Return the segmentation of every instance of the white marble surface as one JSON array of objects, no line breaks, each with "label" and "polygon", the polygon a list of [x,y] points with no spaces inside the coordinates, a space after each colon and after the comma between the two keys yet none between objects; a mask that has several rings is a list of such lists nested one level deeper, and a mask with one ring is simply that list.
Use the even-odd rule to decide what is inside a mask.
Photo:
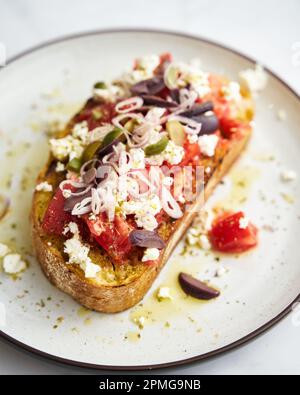
[{"label": "white marble surface", "polygon": [[[256,3],[251,0],[214,0],[155,0],[89,0],[18,0],[10,1],[0,0],[0,42],[5,45],[9,57],[44,41],[68,34],[95,29],[122,27],[136,27],[159,28],[182,31],[195,34],[218,41],[248,54],[269,67],[278,74],[300,93],[300,4],[299,0],[286,0],[282,2],[271,0],[262,0]],[[268,332],[245,346],[219,357],[200,363],[156,373],[187,374],[300,374],[299,348],[300,344],[300,319],[294,320],[289,316]],[[95,372],[59,365],[34,356],[1,341],[0,346],[0,374],[75,374]]]}]

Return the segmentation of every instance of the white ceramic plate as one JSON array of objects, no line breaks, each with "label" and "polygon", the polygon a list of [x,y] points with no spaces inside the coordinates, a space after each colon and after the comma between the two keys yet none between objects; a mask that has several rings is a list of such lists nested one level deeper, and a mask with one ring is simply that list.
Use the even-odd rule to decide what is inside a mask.
[{"label": "white ceramic plate", "polygon": [[[260,243],[257,249],[239,257],[221,257],[220,262],[216,261],[216,255],[200,253],[196,256],[181,257],[182,244],[179,246],[144,300],[142,305],[120,314],[106,315],[87,311],[56,289],[46,280],[31,253],[28,215],[35,176],[47,158],[47,140],[44,132],[51,120],[58,119],[63,122],[76,111],[90,94],[92,84],[99,79],[110,79],[120,74],[139,55],[171,51],[177,59],[185,61],[196,57],[202,60],[203,68],[235,78],[240,70],[253,66],[253,62],[247,58],[223,47],[197,38],[171,33],[143,31],[109,31],[92,33],[60,40],[40,47],[14,59],[0,73],[0,101],[1,159],[0,194],[11,197],[13,207],[0,226],[0,241],[9,243],[13,249],[27,256],[31,266],[18,278],[11,278],[0,272],[0,301],[6,310],[6,325],[2,327],[2,336],[28,349],[57,360],[78,365],[102,368],[137,369],[174,365],[196,360],[225,351],[248,340],[272,325],[288,312],[298,297],[300,272],[298,244],[300,228],[299,182],[284,184],[280,181],[280,171],[293,168],[300,176],[300,102],[296,94],[274,75],[268,72],[268,85],[257,100],[257,112],[254,136],[248,149],[222,185],[217,190],[209,204],[223,203],[245,211],[260,228]],[[220,297],[208,304],[186,298],[176,284],[177,273],[181,270],[205,277],[209,276],[221,265],[229,269],[225,276],[211,280],[222,292]],[[170,285],[174,301],[158,303],[153,295],[160,285]],[[146,325],[141,331],[131,320],[141,315],[146,316]],[[278,110],[284,110],[287,116],[285,121],[278,121]]]}]

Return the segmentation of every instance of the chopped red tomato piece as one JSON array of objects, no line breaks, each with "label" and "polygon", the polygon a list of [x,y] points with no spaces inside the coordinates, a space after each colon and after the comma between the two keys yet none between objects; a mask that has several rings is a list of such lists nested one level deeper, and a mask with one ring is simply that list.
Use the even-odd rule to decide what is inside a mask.
[{"label": "chopped red tomato piece", "polygon": [[257,245],[257,228],[251,223],[245,224],[245,216],[241,211],[236,213],[227,213],[218,218],[213,225],[212,229],[209,234],[211,243],[214,249],[218,251],[230,253],[238,253],[243,252]]},{"label": "chopped red tomato piece", "polygon": [[115,104],[111,103],[104,103],[104,104],[89,106],[85,109],[79,114],[78,114],[76,118],[76,122],[87,121],[89,130],[92,130],[100,125],[106,123],[110,123],[112,119],[115,115]]},{"label": "chopped red tomato piece", "polygon": [[58,235],[62,235],[64,228],[70,221],[74,221],[73,216],[68,212],[64,211],[64,205],[65,199],[60,188],[58,188],[55,193],[54,197],[52,199],[44,216],[42,224],[42,228],[46,233],[51,234]]},{"label": "chopped red tomato piece", "polygon": [[185,153],[185,155],[181,163],[180,162],[180,166],[184,166],[190,164],[198,164],[200,155],[201,155],[200,150],[198,143],[189,143],[189,141],[187,140],[184,145]]},{"label": "chopped red tomato piece", "polygon": [[115,260],[121,263],[122,259],[131,249],[131,244],[129,240],[129,236],[130,232],[135,228],[121,217],[116,215],[114,221],[110,223],[107,218],[105,214],[100,214],[96,220],[91,220],[88,215],[84,216],[83,217],[88,226],[91,233],[98,244],[106,250],[109,254],[113,256]]}]

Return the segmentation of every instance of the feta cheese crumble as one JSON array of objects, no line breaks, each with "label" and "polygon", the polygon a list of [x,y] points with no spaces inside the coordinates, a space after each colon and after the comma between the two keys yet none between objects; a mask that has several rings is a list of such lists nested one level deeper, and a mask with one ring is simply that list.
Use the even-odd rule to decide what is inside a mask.
[{"label": "feta cheese crumble", "polygon": [[26,269],[26,263],[22,258],[20,254],[8,254],[4,257],[3,262],[3,268],[6,274],[17,274]]},{"label": "feta cheese crumble", "polygon": [[159,302],[163,301],[164,300],[171,300],[173,299],[170,293],[170,288],[165,286],[163,286],[159,288],[157,293],[156,296]]},{"label": "feta cheese crumble", "polygon": [[158,55],[154,54],[152,55],[148,55],[140,58],[136,60],[136,67],[132,70],[124,74],[123,77],[126,82],[130,84],[134,84],[146,79],[152,78],[153,76],[154,70],[159,66],[160,62],[160,58]]},{"label": "feta cheese crumble", "polygon": [[248,69],[244,70],[239,73],[240,80],[243,87],[253,93],[257,93],[263,90],[265,87],[267,83],[267,75],[262,66],[258,64],[257,64],[254,69]]},{"label": "feta cheese crumble", "polygon": [[159,257],[160,253],[158,249],[156,248],[147,248],[144,253],[144,255],[142,259],[142,262],[152,261],[153,260],[157,260]]},{"label": "feta cheese crumble", "polygon": [[35,189],[37,190],[35,191],[48,192],[52,192],[53,190],[53,188],[51,184],[50,184],[46,181],[44,182],[42,182],[37,185]]},{"label": "feta cheese crumble", "polygon": [[57,160],[62,161],[67,159],[71,160],[75,158],[80,158],[83,152],[85,146],[90,143],[91,134],[88,129],[88,125],[86,121],[82,122],[74,125],[73,129],[71,134],[65,137],[56,139],[50,139],[49,142],[51,151],[54,156]]},{"label": "feta cheese crumble", "polygon": [[199,137],[198,142],[202,154],[203,154],[209,157],[213,157],[215,153],[215,150],[219,140],[219,138],[217,135],[211,134],[213,135],[204,135]]},{"label": "feta cheese crumble", "polygon": [[278,109],[277,116],[278,120],[283,122],[284,121],[286,120],[287,116],[286,111],[282,109],[280,109],[279,111]]},{"label": "feta cheese crumble", "polygon": [[95,278],[97,274],[101,269],[100,266],[93,263],[88,255],[90,250],[88,246],[82,243],[79,232],[77,224],[71,221],[65,229],[73,233],[73,237],[65,241],[64,246],[64,252],[69,255],[69,260],[67,263],[71,264],[75,264],[79,265],[84,272],[86,278]]},{"label": "feta cheese crumble", "polygon": [[[165,161],[172,165],[176,165],[180,163],[185,155],[185,151],[183,147],[181,146],[176,145],[172,140],[170,140],[167,145],[167,146],[164,151],[160,154],[151,156],[145,158],[145,162],[148,164],[161,166],[163,163]],[[151,142],[151,144],[155,144],[161,137],[160,133],[159,135],[158,133],[159,137],[157,141]]]},{"label": "feta cheese crumble", "polygon": [[152,231],[158,227],[158,223],[155,217],[160,211],[162,207],[160,200],[158,196],[153,194],[148,197],[145,197],[138,200],[132,200],[121,203],[121,211],[126,215],[130,215],[134,214],[137,226],[146,230]]},{"label": "feta cheese crumble", "polygon": [[246,229],[249,225],[249,218],[245,217],[241,217],[239,220],[239,228],[242,229]]},{"label": "feta cheese crumble", "polygon": [[63,172],[65,170],[65,166],[64,163],[60,162],[57,162],[55,170],[57,172]]},{"label": "feta cheese crumble", "polygon": [[144,169],[145,167],[145,153],[143,149],[141,148],[132,148],[134,149],[130,149],[129,154],[130,152],[131,160],[131,168],[134,169]]},{"label": "feta cheese crumble", "polygon": [[189,64],[179,63],[171,63],[165,72],[165,76],[164,77],[166,85],[171,89],[178,88],[183,88],[190,85],[197,94],[201,98],[208,94],[211,90],[209,82],[209,74],[203,71],[199,67],[199,65],[194,62]]},{"label": "feta cheese crumble", "polygon": [[286,170],[281,173],[281,180],[284,182],[288,182],[296,180],[297,176],[297,173],[294,171],[290,170]]},{"label": "feta cheese crumble", "polygon": [[105,84],[105,87],[101,88],[98,88],[94,87],[93,91],[93,95],[96,100],[98,99],[103,100],[106,102],[114,103],[117,100],[124,97],[125,93],[123,89],[123,88],[118,85],[114,84]]},{"label": "feta cheese crumble", "polygon": [[240,101],[241,99],[240,89],[240,85],[238,82],[232,81],[227,84],[229,85],[223,87],[222,90],[222,92],[224,96],[227,100],[232,100],[236,102]]},{"label": "feta cheese crumble", "polygon": [[203,234],[202,233],[199,237],[199,242],[200,246],[203,250],[207,250],[206,251],[211,249],[211,244],[207,235]]}]

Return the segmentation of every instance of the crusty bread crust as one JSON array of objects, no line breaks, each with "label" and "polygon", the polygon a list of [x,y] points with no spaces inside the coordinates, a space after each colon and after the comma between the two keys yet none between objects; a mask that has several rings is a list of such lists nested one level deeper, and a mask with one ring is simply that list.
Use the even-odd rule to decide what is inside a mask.
[{"label": "crusty bread crust", "polygon": [[[32,231],[33,243],[37,258],[45,274],[54,285],[64,292],[70,295],[81,304],[90,309],[107,313],[116,313],[127,309],[137,304],[144,296],[151,286],[168,259],[173,250],[179,241],[183,236],[201,207],[203,200],[208,198],[217,184],[226,173],[244,148],[251,134],[251,128],[249,127],[244,129],[243,134],[237,139],[231,141],[230,148],[222,160],[217,166],[213,174],[208,181],[203,192],[204,196],[200,196],[194,205],[194,209],[186,212],[182,218],[176,222],[175,229],[168,242],[157,266],[145,266],[145,268],[138,277],[133,277],[132,280],[117,285],[101,284],[86,279],[80,270],[75,270],[71,265],[67,265],[62,254],[57,247],[48,244],[46,239],[43,237],[39,218],[36,197],[33,198],[32,215]],[[39,179],[43,179],[48,170],[47,166],[41,173]]]}]

